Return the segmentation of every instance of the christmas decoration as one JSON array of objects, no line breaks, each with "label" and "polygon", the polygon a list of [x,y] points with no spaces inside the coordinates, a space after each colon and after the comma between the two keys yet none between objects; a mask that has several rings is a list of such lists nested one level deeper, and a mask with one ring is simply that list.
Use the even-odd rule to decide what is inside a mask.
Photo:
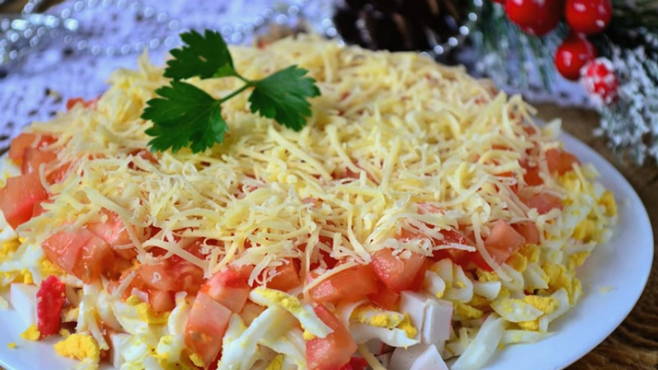
[{"label": "christmas decoration", "polygon": [[564,77],[570,80],[577,80],[581,75],[581,68],[596,57],[596,49],[586,38],[578,34],[571,34],[557,49],[555,56],[555,64],[559,73]]},{"label": "christmas decoration", "polygon": [[571,28],[576,32],[588,34],[594,34],[603,31],[608,25],[612,17],[612,7],[611,0],[567,0],[565,12],[566,18]]},{"label": "christmas decoration", "polygon": [[599,104],[610,104],[616,96],[618,85],[618,81],[613,68],[611,61],[605,58],[598,58],[587,63],[582,69],[582,76],[581,81],[586,90]]},{"label": "christmas decoration", "polygon": [[523,31],[532,35],[536,35],[540,36],[545,34],[554,29],[561,19],[563,2],[562,0],[544,0],[540,1],[534,0],[510,0],[505,2],[505,10],[509,19],[520,27]]}]

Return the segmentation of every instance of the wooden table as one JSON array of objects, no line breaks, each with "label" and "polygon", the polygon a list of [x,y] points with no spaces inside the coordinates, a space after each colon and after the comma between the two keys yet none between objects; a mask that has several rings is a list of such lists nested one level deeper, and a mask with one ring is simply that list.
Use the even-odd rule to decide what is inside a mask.
[{"label": "wooden table", "polygon": [[[658,369],[658,262],[658,256],[654,255],[653,269],[647,287],[638,303],[629,316],[606,340],[587,355],[569,368],[572,369]],[[616,157],[606,145],[603,139],[593,137],[592,130],[597,126],[598,118],[596,112],[575,108],[565,108],[552,105],[538,105],[539,117],[547,121],[556,118],[562,118],[564,131],[565,130],[589,145],[602,155],[623,173],[639,194],[647,209],[652,223],[654,235],[658,235],[658,166],[652,164],[639,167],[631,163],[625,162]],[[14,1],[4,8],[0,7],[0,12],[18,11],[22,7],[21,1]],[[59,2],[51,0],[47,3]]]}]

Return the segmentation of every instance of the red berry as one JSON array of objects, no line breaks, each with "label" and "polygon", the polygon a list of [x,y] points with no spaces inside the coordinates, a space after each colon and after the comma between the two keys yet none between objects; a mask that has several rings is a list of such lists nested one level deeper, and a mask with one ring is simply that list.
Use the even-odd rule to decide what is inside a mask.
[{"label": "red berry", "polygon": [[598,58],[586,64],[582,70],[581,82],[592,98],[593,97],[599,103],[609,104],[615,99],[619,83],[614,71],[614,68],[610,60],[603,58]]},{"label": "red berry", "polygon": [[612,17],[612,7],[611,0],[567,0],[565,13],[567,21],[574,31],[587,34],[594,34],[603,31],[608,25]]},{"label": "red berry", "polygon": [[564,77],[570,80],[577,80],[580,76],[581,68],[588,62],[592,60],[596,57],[596,49],[585,37],[577,34],[571,34],[568,38],[564,40],[557,50],[555,55],[554,62],[559,73]]},{"label": "red berry", "polygon": [[520,27],[525,32],[531,34],[540,36],[545,34],[554,29],[559,22],[562,15],[563,4],[563,0],[506,0],[505,5],[505,10],[509,19]]},{"label": "red berry", "polygon": [[38,328],[42,338],[58,333],[61,325],[61,314],[63,306],[65,302],[65,286],[56,276],[51,276],[42,281],[40,288],[37,293],[37,310]]}]

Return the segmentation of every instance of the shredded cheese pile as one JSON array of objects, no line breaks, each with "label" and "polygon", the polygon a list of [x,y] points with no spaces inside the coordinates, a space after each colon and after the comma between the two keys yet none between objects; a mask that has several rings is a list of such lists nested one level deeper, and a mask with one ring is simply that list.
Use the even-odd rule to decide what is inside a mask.
[{"label": "shredded cheese pile", "polygon": [[[280,40],[264,49],[232,47],[233,58],[245,76],[255,79],[294,63],[309,70],[323,94],[312,101],[314,114],[306,128],[299,134],[249,112],[246,97],[233,98],[222,111],[231,128],[225,142],[202,154],[164,152],[155,154],[157,164],[142,153],[150,138],[143,132],[151,124],[139,118],[143,108],[157,87],[167,83],[160,70],[141,58],[139,71],[118,70],[110,79],[111,86],[92,110],[78,106],[50,122],[31,126],[33,131],[53,132],[59,139],[55,145],[60,160],[74,162],[71,176],[48,190],[55,195],[52,202],[43,206],[47,212],[21,227],[37,245],[60,228],[83,224],[98,218],[102,207],[117,213],[128,227],[141,264],[157,261],[148,249],[158,247],[202,267],[208,277],[231,261],[256,265],[250,280],[258,279],[262,271],[281,264],[285,258],[300,257],[306,274],[318,247],[327,250],[334,258],[357,262],[369,262],[371,253],[385,247],[394,247],[431,255],[433,245],[395,240],[403,227],[441,238],[438,230],[461,225],[473,231],[478,249],[500,275],[506,275],[484,249],[481,235],[488,233],[486,223],[499,218],[515,222],[532,218],[541,230],[554,214],[540,216],[531,212],[507,187],[524,176],[518,160],[541,134],[527,134],[522,123],[530,120],[531,108],[518,97],[509,98],[485,82],[470,78],[461,68],[444,67],[419,54],[376,52],[342,46],[312,37]],[[190,80],[214,96],[223,96],[240,82],[230,79]],[[200,237],[219,241],[219,247],[209,246],[203,259],[184,250],[185,240]],[[429,204],[443,212],[418,212],[417,204]],[[561,194],[553,179],[546,178],[547,192]],[[146,239],[145,228],[152,225],[163,231]],[[540,145],[551,147],[559,144],[544,138]],[[318,240],[333,240],[331,247]],[[429,231],[426,224],[438,225]]]}]

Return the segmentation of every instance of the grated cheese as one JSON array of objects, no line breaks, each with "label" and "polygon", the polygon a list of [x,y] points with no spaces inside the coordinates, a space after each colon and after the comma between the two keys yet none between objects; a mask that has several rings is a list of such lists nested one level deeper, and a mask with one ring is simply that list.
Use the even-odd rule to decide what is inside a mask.
[{"label": "grated cheese", "polygon": [[[495,91],[490,83],[473,79],[460,68],[441,66],[426,57],[412,53],[374,52],[335,44],[310,36],[281,40],[264,48],[232,47],[235,63],[247,78],[256,78],[293,63],[307,69],[317,81],[323,95],[313,100],[313,114],[307,127],[298,133],[249,112],[246,96],[238,96],[222,106],[222,114],[231,127],[224,143],[197,155],[188,151],[155,153],[156,163],[134,154],[145,149],[150,138],[143,131],[151,125],[139,118],[145,102],[154,96],[154,90],[167,82],[160,68],[153,67],[143,56],[136,71],[120,70],[112,75],[109,88],[92,109],[75,108],[50,122],[32,124],[31,131],[55,133],[59,161],[73,163],[68,178],[48,189],[54,194],[42,215],[21,226],[20,232],[40,243],[59,228],[97,220],[103,207],[117,214],[126,226],[141,263],[155,263],[160,259],[149,252],[157,247],[201,267],[208,276],[230,263],[255,265],[249,283],[263,283],[269,271],[287,258],[301,258],[304,276],[309,274],[311,264],[319,262],[319,249],[347,263],[316,277],[304,290],[352,264],[369,262],[371,253],[385,247],[431,255],[434,250],[449,248],[472,250],[470,246],[395,240],[402,228],[417,230],[432,238],[441,239],[440,231],[458,226],[475,234],[475,248],[503,279],[509,278],[482,245],[491,220],[534,220],[540,228],[547,222],[527,208],[509,188],[524,178],[518,159],[529,148],[552,145],[550,133],[527,134],[524,129],[534,111],[518,97]],[[241,83],[233,78],[188,81],[215,96],[222,96]],[[184,245],[195,237],[218,242],[207,246],[205,257],[195,256]],[[423,214],[416,205],[430,203],[445,211],[441,214]],[[152,225],[163,231],[146,239],[144,229]],[[331,246],[320,243],[323,236],[333,239]]]}]

